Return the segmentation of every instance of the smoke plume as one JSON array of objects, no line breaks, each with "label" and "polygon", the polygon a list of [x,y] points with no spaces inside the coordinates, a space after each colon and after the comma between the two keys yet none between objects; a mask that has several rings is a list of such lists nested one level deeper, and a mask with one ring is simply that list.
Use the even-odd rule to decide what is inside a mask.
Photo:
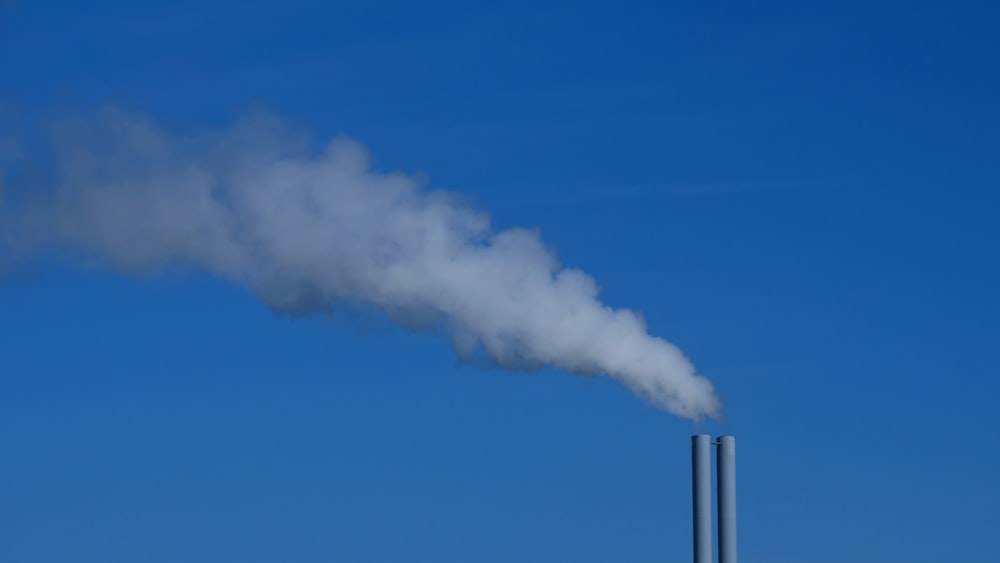
[{"label": "smoke plume", "polygon": [[8,253],[25,257],[46,249],[81,254],[126,273],[154,273],[169,266],[193,267],[246,287],[272,308],[293,314],[309,314],[340,303],[379,308],[403,326],[444,329],[459,356],[479,355],[502,367],[521,369],[546,365],[585,375],[609,375],[661,408],[690,419],[719,415],[721,407],[711,385],[673,344],[649,334],[639,314],[602,305],[594,278],[579,270],[563,267],[535,231],[518,228],[493,231],[487,215],[465,204],[455,194],[425,189],[419,177],[372,172],[365,148],[350,140],[338,137],[319,152],[273,119],[260,116],[240,122],[220,134],[170,135],[136,116],[110,111],[62,126],[54,137],[53,177],[22,193],[10,193],[0,212],[0,240]]}]

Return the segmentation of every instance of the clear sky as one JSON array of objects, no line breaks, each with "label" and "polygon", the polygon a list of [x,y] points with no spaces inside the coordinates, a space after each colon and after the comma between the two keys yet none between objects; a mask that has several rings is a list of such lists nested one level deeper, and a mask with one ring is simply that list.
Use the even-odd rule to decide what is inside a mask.
[{"label": "clear sky", "polygon": [[376,170],[426,175],[429,188],[457,192],[491,215],[495,228],[535,227],[564,263],[594,275],[607,305],[641,310],[652,333],[679,345],[725,401],[725,420],[700,424],[657,410],[608,377],[584,378],[551,367],[528,373],[461,364],[441,334],[409,333],[375,313],[346,311],[297,318],[277,313],[238,284],[187,268],[140,277],[59,262],[9,268],[0,291],[0,561],[14,563],[97,562],[681,562],[690,560],[690,433],[733,433],[738,442],[740,560],[747,562],[1000,561],[999,409],[1000,239],[999,7],[995,2],[861,2],[728,4],[719,2],[273,2],[212,0],[163,2],[0,1],[0,157],[11,176],[26,166],[56,166],[33,152],[54,123],[110,106],[143,116],[170,131],[211,131],[262,108],[323,140],[345,134],[370,148]]}]

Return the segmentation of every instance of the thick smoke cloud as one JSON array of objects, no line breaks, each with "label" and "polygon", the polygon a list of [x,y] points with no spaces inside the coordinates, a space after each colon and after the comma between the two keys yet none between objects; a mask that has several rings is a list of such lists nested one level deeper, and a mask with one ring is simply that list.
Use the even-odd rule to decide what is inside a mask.
[{"label": "thick smoke cloud", "polygon": [[126,273],[150,273],[176,265],[197,268],[246,287],[273,308],[298,315],[323,310],[338,302],[378,307],[404,326],[444,328],[460,356],[480,355],[502,367],[518,368],[548,365],[585,375],[610,375],[656,405],[683,417],[719,416],[721,407],[711,385],[673,344],[648,334],[642,318],[633,311],[609,308],[598,300],[599,287],[586,272],[563,267],[535,231],[517,228],[494,232],[486,215],[466,205],[456,195],[425,189],[418,177],[372,172],[365,148],[348,139],[334,139],[319,153],[272,118],[257,117],[243,121],[221,133],[182,136],[166,134],[141,118],[116,112],[104,112],[98,117],[63,125],[55,136],[54,166],[58,177],[42,183],[0,210],[0,223],[7,252],[27,256],[47,248],[83,254]]}]

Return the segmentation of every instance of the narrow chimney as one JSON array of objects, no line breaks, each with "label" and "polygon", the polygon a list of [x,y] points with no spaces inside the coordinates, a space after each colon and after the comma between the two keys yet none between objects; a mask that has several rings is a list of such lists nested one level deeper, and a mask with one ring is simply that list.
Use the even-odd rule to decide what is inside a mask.
[{"label": "narrow chimney", "polygon": [[720,436],[717,442],[717,468],[718,536],[718,563],[737,563],[736,501],[735,452],[735,438],[731,436]]},{"label": "narrow chimney", "polygon": [[703,434],[692,436],[693,539],[694,563],[712,563],[711,480],[712,476],[711,463],[711,436]]}]

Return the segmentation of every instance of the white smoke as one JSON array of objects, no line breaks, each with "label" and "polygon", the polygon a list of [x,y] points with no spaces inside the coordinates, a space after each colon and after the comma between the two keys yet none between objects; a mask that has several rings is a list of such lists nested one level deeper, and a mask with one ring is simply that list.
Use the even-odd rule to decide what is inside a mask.
[{"label": "white smoke", "polygon": [[520,368],[547,365],[586,375],[608,374],[656,405],[683,417],[719,416],[721,407],[710,382],[699,374],[675,345],[648,334],[643,319],[634,311],[608,308],[598,300],[599,288],[587,273],[562,266],[535,231],[517,228],[493,232],[486,214],[466,206],[454,194],[424,189],[418,177],[372,172],[365,148],[348,139],[335,139],[319,154],[272,119],[258,117],[241,122],[221,134],[170,136],[138,117],[109,111],[97,118],[79,121],[59,131],[54,155],[59,177],[7,209],[0,218],[7,249],[22,254],[48,249],[80,251],[124,272],[146,273],[177,265],[194,267],[245,286],[271,307],[295,314],[308,314],[341,303],[378,307],[402,325],[445,328],[459,356],[479,354],[503,367]]}]

